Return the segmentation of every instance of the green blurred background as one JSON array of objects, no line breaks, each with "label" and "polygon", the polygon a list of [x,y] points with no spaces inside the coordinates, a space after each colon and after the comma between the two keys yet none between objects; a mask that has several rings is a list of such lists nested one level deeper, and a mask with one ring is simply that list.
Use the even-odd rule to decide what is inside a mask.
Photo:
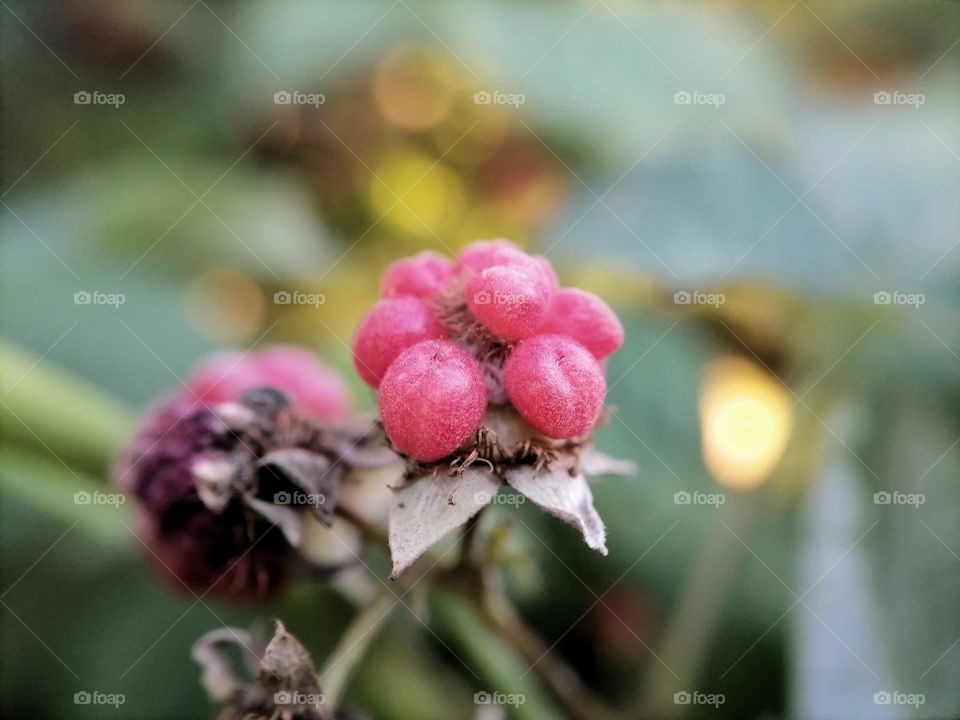
[{"label": "green blurred background", "polygon": [[[281,341],[308,345],[350,377],[359,406],[372,407],[373,396],[351,373],[348,345],[387,262],[426,248],[448,253],[477,238],[508,237],[553,259],[564,282],[594,290],[615,306],[627,329],[627,344],[608,364],[612,421],[598,436],[601,449],[637,462],[639,478],[603,480],[594,493],[610,532],[606,559],[587,551],[568,527],[527,507],[497,510],[514,518],[510,591],[535,629],[605,698],[632,716],[819,719],[960,717],[960,323],[960,81],[960,4],[953,2],[476,2],[64,0],[55,4],[6,0],[2,4],[4,170],[2,206],[2,574],[0,705],[4,716],[20,718],[195,718],[212,716],[188,648],[207,630],[278,614],[321,661],[354,611],[343,590],[304,584],[265,608],[238,608],[172,595],[147,572],[125,508],[76,505],[74,492],[107,487],[110,461],[142,407],[213,349]],[[548,701],[534,702],[536,679],[484,662],[482,630],[430,615],[431,634],[410,616],[402,607],[361,668],[347,698],[375,718],[475,718],[474,691],[515,688],[532,696],[515,717],[558,717]],[[744,396],[774,418],[761,431],[723,403]],[[75,705],[74,692],[124,693],[124,707]],[[674,702],[675,692],[722,693],[721,706]],[[123,294],[120,305],[76,305],[77,292]],[[722,494],[723,504],[684,503],[678,492]],[[322,305],[279,302],[293,292],[323,294]],[[759,470],[740,454],[760,453]]]}]

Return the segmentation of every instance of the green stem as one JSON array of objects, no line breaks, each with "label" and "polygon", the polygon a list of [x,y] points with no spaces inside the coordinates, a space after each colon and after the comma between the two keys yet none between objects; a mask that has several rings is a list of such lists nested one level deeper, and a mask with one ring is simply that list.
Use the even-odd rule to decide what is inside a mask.
[{"label": "green stem", "polygon": [[509,643],[518,654],[529,664],[530,668],[551,691],[570,716],[579,720],[612,720],[617,714],[607,707],[599,698],[595,697],[573,669],[568,665],[527,626],[502,591],[498,583],[488,582],[479,605],[481,611],[503,640]]},{"label": "green stem", "polygon": [[345,631],[318,678],[325,700],[325,705],[333,711],[338,707],[344,692],[358,664],[363,658],[380,631],[385,625],[393,609],[398,603],[395,595],[391,592],[384,592],[359,611]]},{"label": "green stem", "polygon": [[663,719],[681,716],[689,707],[674,703],[675,692],[693,690],[706,653],[745,552],[741,539],[746,542],[756,516],[758,497],[732,497],[730,517],[726,527],[719,522],[715,523],[703,545],[677,607],[671,618],[641,690],[640,705],[648,717]]},{"label": "green stem", "polygon": [[556,720],[560,715],[543,694],[539,687],[528,678],[528,664],[520,659],[510,645],[500,637],[491,633],[489,624],[485,622],[475,603],[455,592],[446,591],[434,594],[434,615],[438,621],[444,634],[452,640],[456,650],[464,656],[461,661],[476,678],[475,690],[479,693],[498,691],[514,702],[503,707],[516,720]]}]

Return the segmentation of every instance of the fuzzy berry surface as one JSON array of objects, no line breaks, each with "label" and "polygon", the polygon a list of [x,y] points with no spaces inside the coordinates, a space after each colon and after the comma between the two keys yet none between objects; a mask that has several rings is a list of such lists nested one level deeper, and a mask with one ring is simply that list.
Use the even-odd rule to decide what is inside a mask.
[{"label": "fuzzy berry surface", "polygon": [[378,388],[384,374],[400,353],[418,342],[445,337],[448,332],[430,306],[418,297],[394,297],[380,300],[365,317],[358,328],[353,345],[353,357],[355,368],[362,379],[373,388]]},{"label": "fuzzy berry surface", "polygon": [[380,281],[380,293],[382,297],[408,296],[422,298],[430,298],[443,290],[455,273],[455,266],[453,262],[439,253],[425,251],[413,256],[397,260],[386,269]]},{"label": "fuzzy berry surface", "polygon": [[576,288],[561,288],[551,263],[545,257],[529,254],[510,241],[500,239],[470,243],[452,260],[429,251],[396,261],[388,267],[380,282],[381,298],[362,321],[353,344],[354,362],[361,377],[378,392],[378,404],[388,437],[398,451],[421,463],[439,462],[467,448],[484,421],[484,413],[490,406],[513,407],[535,431],[555,440],[589,435],[599,420],[607,387],[600,362],[618,350],[623,342],[624,330],[614,311],[599,297]]},{"label": "fuzzy berry surface", "polygon": [[593,429],[602,408],[606,392],[606,384],[603,372],[594,356],[583,346],[569,337],[557,335],[541,335],[519,344],[507,361],[505,376],[507,393],[514,407],[530,425],[548,437],[561,439],[582,435]]},{"label": "fuzzy berry surface", "polygon": [[424,341],[404,351],[389,368],[380,387],[378,405],[388,437],[401,452],[424,462],[436,461],[452,453],[474,433],[487,408],[486,386],[481,368],[473,356],[451,341]]},{"label": "fuzzy berry surface", "polygon": [[575,288],[564,288],[554,294],[546,319],[540,330],[541,334],[552,334],[565,335],[577,341],[587,349],[598,359],[604,359],[621,348],[624,338],[624,329],[618,317],[602,299],[591,293]]}]

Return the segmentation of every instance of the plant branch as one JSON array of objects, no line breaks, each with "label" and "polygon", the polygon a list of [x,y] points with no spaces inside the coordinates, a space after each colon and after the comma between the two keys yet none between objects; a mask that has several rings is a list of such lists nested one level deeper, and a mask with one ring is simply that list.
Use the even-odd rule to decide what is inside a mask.
[{"label": "plant branch", "polygon": [[550,690],[561,705],[566,709],[570,716],[579,720],[611,720],[619,716],[591,692],[572,668],[549,647],[523,621],[503,592],[498,580],[492,577],[493,572],[488,572],[484,584],[483,592],[478,601],[481,611],[503,640],[507,642],[530,666],[528,671],[533,671]]},{"label": "plant branch", "polygon": [[318,677],[318,681],[323,692],[326,706],[332,710],[336,710],[355,669],[385,624],[397,602],[396,596],[389,590],[379,595],[371,602],[360,610],[347,628]]}]

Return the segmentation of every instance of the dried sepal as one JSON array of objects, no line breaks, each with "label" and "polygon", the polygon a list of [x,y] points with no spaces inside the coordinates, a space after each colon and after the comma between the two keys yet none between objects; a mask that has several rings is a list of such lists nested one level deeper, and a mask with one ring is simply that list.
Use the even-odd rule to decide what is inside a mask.
[{"label": "dried sepal", "polygon": [[585,448],[579,459],[580,470],[588,477],[597,477],[607,475],[613,475],[629,477],[637,475],[638,469],[634,462],[610,456],[598,451],[591,445]]},{"label": "dried sepal", "polygon": [[[616,459],[595,451],[591,434],[559,441],[537,433],[512,407],[491,407],[476,435],[453,455],[433,463],[424,463],[408,460],[408,479],[403,487],[395,492],[390,517],[390,545],[395,578],[419,556],[455,528],[463,525],[491,500],[502,484],[507,483],[534,503],[577,529],[589,547],[603,554],[607,553],[604,524],[595,509],[587,477],[596,474],[634,474],[636,469],[633,463]],[[448,496],[463,497],[474,504],[467,507],[447,504]]]},{"label": "dried sepal", "polygon": [[493,499],[502,481],[485,467],[467,469],[462,474],[419,477],[408,481],[404,486],[394,491],[389,516],[389,543],[393,567],[391,577],[396,578],[420,556],[452,531],[466,523]]},{"label": "dried sepal", "polygon": [[[284,448],[267,453],[261,460],[262,465],[280,473],[285,479],[305,493],[308,507],[318,520],[328,527],[332,525],[339,486],[346,467],[341,463],[333,464],[328,457],[302,448]],[[278,493],[274,500],[277,501],[283,497]]]},{"label": "dried sepal", "polygon": [[536,504],[557,517],[574,526],[582,535],[588,546],[604,555],[607,555],[605,527],[593,504],[592,494],[584,475],[577,473],[572,475],[567,468],[546,468],[538,470],[532,466],[520,466],[506,471],[506,480],[515,489]]},{"label": "dried sepal", "polygon": [[209,697],[216,702],[226,702],[243,688],[245,683],[238,675],[225,648],[228,645],[239,645],[248,672],[255,672],[258,664],[258,657],[251,648],[254,643],[250,633],[244,630],[224,627],[207,633],[194,644],[191,651],[191,657],[201,668],[201,682]]},{"label": "dried sepal", "polygon": [[[312,659],[304,646],[277,620],[271,640],[265,644],[256,640],[253,633],[235,629],[224,628],[207,633],[192,648],[192,657],[201,667],[204,686],[214,702],[226,703],[217,720],[334,720],[337,716],[324,705],[324,698]],[[252,680],[240,677],[233,666],[228,650],[232,644],[240,647],[246,666],[244,676],[256,675]]]}]

